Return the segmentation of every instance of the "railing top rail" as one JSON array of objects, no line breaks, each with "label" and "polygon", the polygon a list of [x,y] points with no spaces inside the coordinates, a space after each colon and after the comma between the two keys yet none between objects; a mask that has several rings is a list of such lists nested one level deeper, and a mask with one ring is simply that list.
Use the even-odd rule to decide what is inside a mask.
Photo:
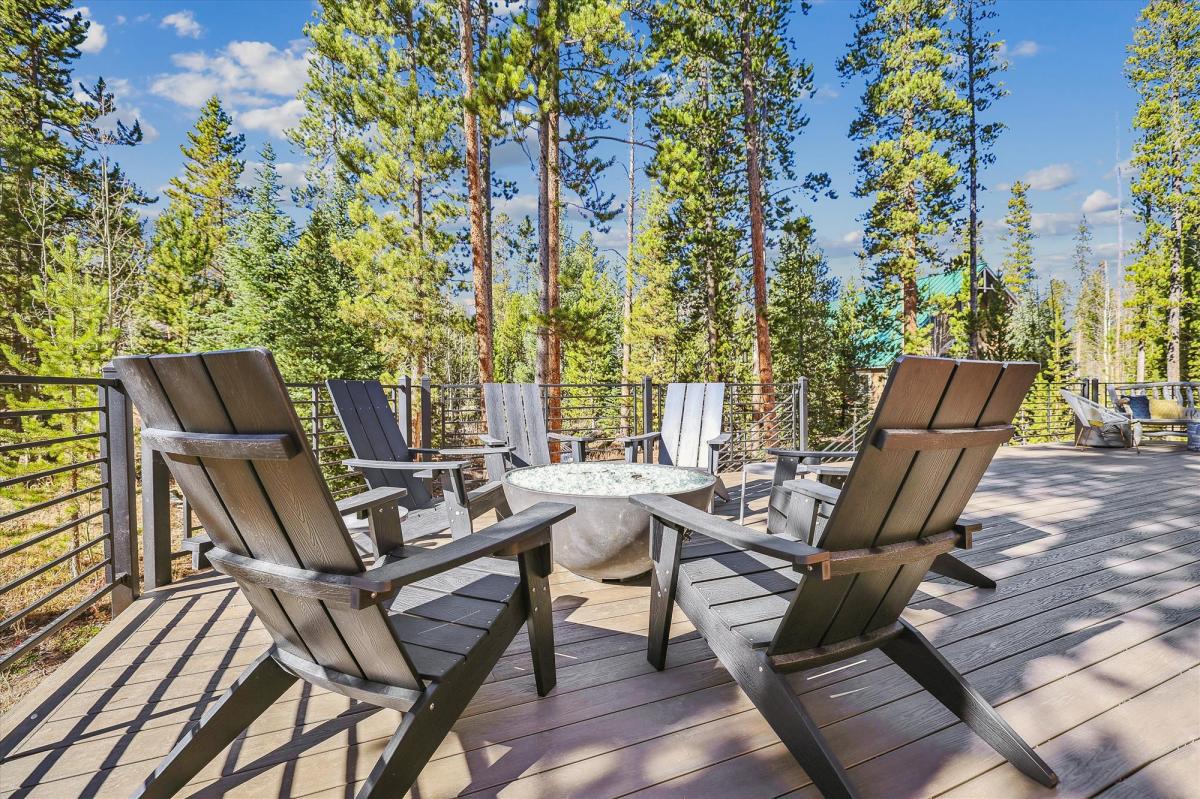
[{"label": "railing top rail", "polygon": [[68,377],[64,376],[38,376],[1,374],[0,379],[0,385],[80,385],[103,386],[117,386],[119,381],[113,378]]}]

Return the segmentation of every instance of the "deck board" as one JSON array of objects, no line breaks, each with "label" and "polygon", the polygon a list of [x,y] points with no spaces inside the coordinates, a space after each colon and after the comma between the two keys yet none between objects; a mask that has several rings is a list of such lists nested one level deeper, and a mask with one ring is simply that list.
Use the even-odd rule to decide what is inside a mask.
[{"label": "deck board", "polygon": [[[973,589],[940,577],[925,582],[905,613],[1058,771],[1064,782],[1053,795],[1023,778],[878,652],[789,677],[865,796],[1188,796],[1200,771],[1200,460],[1176,447],[1146,447],[1141,454],[1043,445],[1002,449],[967,510],[986,525],[964,558],[1000,583],[996,592]],[[667,671],[658,674],[644,660],[649,590],[643,586],[598,584],[560,570],[551,575],[559,679],[551,696],[537,700],[525,637],[519,635],[421,776],[413,796],[588,797],[816,796],[813,786],[680,613],[672,626]],[[0,763],[0,796],[125,796],[145,777],[180,734],[269,642],[244,600],[226,579],[204,574],[145,597],[2,720],[7,742],[22,737]],[[185,796],[345,796],[364,778],[397,723],[398,716],[298,684],[193,781]],[[749,485],[753,524],[765,521],[765,482]],[[736,500],[718,510],[736,517]]]}]

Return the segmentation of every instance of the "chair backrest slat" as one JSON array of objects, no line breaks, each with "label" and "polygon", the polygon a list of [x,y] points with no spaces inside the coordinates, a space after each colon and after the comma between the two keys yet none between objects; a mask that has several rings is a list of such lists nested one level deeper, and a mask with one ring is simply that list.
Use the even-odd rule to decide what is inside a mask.
[{"label": "chair backrest slat", "polygon": [[515,466],[535,466],[550,464],[549,445],[539,390],[535,384],[503,384],[489,383],[484,385],[484,398],[489,436],[505,440],[514,449],[510,456]]},{"label": "chair backrest slat", "polygon": [[[823,548],[838,551],[900,543],[949,529],[958,519],[999,445],[981,436],[964,447],[923,449],[877,448],[877,432],[888,429],[961,429],[1010,424],[1037,371],[1037,364],[954,361],[949,359],[906,357],[897,360],[868,433],[819,543]],[[894,623],[931,563],[931,559],[889,568],[835,577],[827,581],[804,579],[771,646],[774,654],[840,642]]]},{"label": "chair backrest slat", "polygon": [[[407,462],[413,461],[411,452],[379,381],[339,380],[327,380],[326,385],[354,456],[361,459]],[[363,470],[364,477],[371,488],[387,487],[404,488],[409,492],[401,501],[408,509],[419,509],[428,505],[432,497],[424,481],[411,472],[395,470]]]},{"label": "chair backrest slat", "polygon": [[[364,569],[318,468],[273,359],[266,351],[249,350],[185,355],[124,358],[117,361],[118,376],[141,371],[144,379],[130,386],[131,395],[148,426],[194,433],[253,434],[288,434],[304,449],[291,460],[167,457],[167,464],[177,478],[188,475],[181,486],[202,519],[218,519],[218,527],[212,530],[214,543],[237,553],[282,565],[338,574],[357,574]],[[291,631],[271,629],[278,642],[294,633],[301,656],[325,668],[352,676],[409,688],[420,688],[420,681],[380,607],[355,609],[271,590],[274,602],[285,616]],[[212,490],[190,495],[188,485],[198,482],[196,467],[208,478]],[[239,580],[249,596],[265,594],[261,587]],[[262,617],[268,627],[284,626],[280,618]],[[224,515],[234,529],[219,527]]]},{"label": "chair backrest slat", "polygon": [[707,442],[721,433],[725,383],[671,383],[667,388],[661,427],[662,439],[659,449],[658,462],[666,464],[692,468],[709,466],[709,448]]}]

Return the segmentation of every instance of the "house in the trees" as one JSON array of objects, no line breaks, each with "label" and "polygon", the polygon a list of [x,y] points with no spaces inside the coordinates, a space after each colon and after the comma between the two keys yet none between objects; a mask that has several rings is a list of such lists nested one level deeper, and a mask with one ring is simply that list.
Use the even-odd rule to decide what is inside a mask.
[{"label": "house in the trees", "polygon": [[[918,288],[923,298],[922,311],[918,317],[918,326],[928,330],[930,344],[929,355],[950,356],[966,348],[955,348],[957,343],[951,323],[952,316],[962,311],[967,301],[964,285],[967,270],[954,267],[942,272],[918,278]],[[869,376],[873,395],[877,396],[895,359],[902,351],[903,337],[898,323],[894,328],[873,332],[869,347],[871,355],[864,372]],[[980,261],[980,291],[979,295],[980,315],[984,314],[989,305],[996,302],[1015,303],[1017,299],[1004,285],[999,275],[984,263]],[[893,318],[899,320],[903,314],[898,299]]]}]

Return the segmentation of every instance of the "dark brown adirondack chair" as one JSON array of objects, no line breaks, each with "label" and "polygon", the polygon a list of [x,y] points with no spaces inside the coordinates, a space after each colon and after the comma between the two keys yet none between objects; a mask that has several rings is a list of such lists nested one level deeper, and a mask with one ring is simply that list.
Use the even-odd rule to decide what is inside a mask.
[{"label": "dark brown adirondack chair", "polygon": [[701,470],[718,477],[714,492],[723,500],[728,500],[728,492],[719,476],[718,456],[720,448],[730,440],[731,434],[721,432],[725,383],[670,383],[667,388],[663,411],[661,430],[615,439],[624,445],[626,462],[636,462],[638,448],[642,449],[644,463],[653,460],[654,441],[658,441],[656,463]]},{"label": "dark brown adirondack chair", "polygon": [[[344,429],[354,457],[343,462],[346,466],[359,470],[370,488],[404,488],[408,494],[400,501],[410,511],[405,522],[406,533],[415,538],[450,530],[455,539],[472,533],[474,519],[494,508],[502,519],[510,514],[501,483],[496,478],[481,487],[468,491],[462,474],[466,461],[414,461],[415,454],[457,457],[484,456],[490,474],[503,473],[512,448],[503,446],[436,450],[409,446],[378,381],[328,380],[326,384],[337,415]],[[440,474],[443,488],[443,501],[435,502],[423,475]]]},{"label": "dark brown adirondack chair", "polygon": [[960,524],[960,515],[999,446],[1013,434],[1011,422],[1037,371],[1037,364],[956,361],[936,358],[902,357],[895,364],[866,438],[842,491],[806,479],[787,483],[795,496],[836,502],[817,547],[789,535],[769,535],[709,515],[661,495],[639,495],[632,500],[651,512],[653,559],[649,661],[660,670],[664,665],[673,604],[678,604],[820,790],[827,797],[858,796],[843,767],[785,679],[787,673],[839,661],[878,647],[1020,771],[1048,787],[1058,782],[1052,770],[914,627],[899,617],[935,558],[955,546],[967,546],[977,525]]},{"label": "dark brown adirondack chair", "polygon": [[[488,433],[478,437],[489,446],[508,446],[511,450],[509,456],[512,467],[537,466],[551,464],[549,441],[569,443],[572,462],[581,463],[586,459],[586,444],[592,439],[547,431],[539,388],[534,384],[508,384],[486,383],[483,387]],[[502,475],[489,472],[491,479],[498,479]]]},{"label": "dark brown adirondack chair", "polygon": [[[204,714],[146,780],[138,796],[171,797],[299,679],[356,700],[402,711],[402,720],[358,796],[397,797],[405,793],[518,631],[528,621],[537,689],[544,695],[555,683],[548,574],[550,525],[574,512],[571,506],[547,502],[435,550],[402,545],[397,508],[404,488],[376,489],[336,505],[321,475],[271,355],[262,349],[185,355],[119,358],[115,367],[141,415],[143,439],[164,453],[169,469],[213,539],[210,559],[215,569],[233,577],[274,642]],[[346,532],[341,513],[361,509],[379,512],[375,541],[380,557],[367,569]],[[487,557],[494,554],[517,554],[518,564]]]}]

